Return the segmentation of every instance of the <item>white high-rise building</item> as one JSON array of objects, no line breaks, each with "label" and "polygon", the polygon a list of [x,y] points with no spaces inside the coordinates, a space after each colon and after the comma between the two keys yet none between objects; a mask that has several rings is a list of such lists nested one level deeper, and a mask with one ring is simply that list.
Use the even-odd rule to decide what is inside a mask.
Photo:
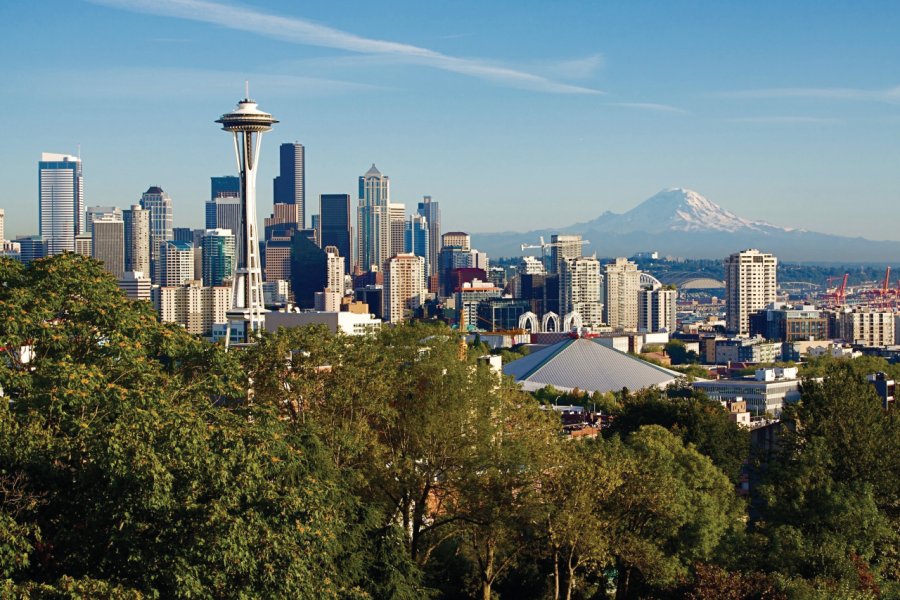
[{"label": "white high-rise building", "polygon": [[92,236],[87,234],[80,234],[75,237],[75,253],[84,256],[91,257],[93,256],[92,247]]},{"label": "white high-rise building", "polygon": [[325,248],[326,258],[326,288],[343,296],[345,285],[344,286],[345,258],[340,256],[337,246],[328,246]]},{"label": "white high-rise building", "polygon": [[776,284],[777,258],[773,255],[754,249],[750,249],[730,255],[724,260],[726,287],[726,328],[730,332],[742,335],[749,333],[749,318],[751,314],[763,309],[768,305],[776,301]]},{"label": "white high-rise building", "polygon": [[160,254],[159,263],[159,286],[179,286],[195,279],[195,256],[193,244],[187,242],[170,240],[163,243]]},{"label": "white high-rise building", "polygon": [[228,286],[204,287],[200,281],[192,280],[183,285],[154,288],[153,293],[154,301],[162,322],[180,323],[189,333],[209,335],[214,325],[226,322],[226,314],[229,309],[232,289]]},{"label": "white high-rise building", "polygon": [[638,293],[638,331],[653,333],[665,330],[670,333],[676,330],[677,318],[677,290],[673,289],[660,288],[656,289],[641,289]]},{"label": "white high-rise building", "polygon": [[116,278],[121,279],[125,271],[125,239],[124,222],[113,214],[107,214],[97,218],[93,221],[91,250],[93,259],[103,262],[104,268]]},{"label": "white high-rise building", "polygon": [[580,316],[584,327],[588,329],[597,329],[603,325],[603,305],[600,301],[600,264],[598,259],[594,256],[565,259],[560,264],[561,270],[559,276],[559,298],[560,316],[564,317],[570,313],[577,312]]},{"label": "white high-rise building", "polygon": [[615,259],[615,262],[604,265],[604,315],[606,324],[616,330],[625,331],[636,331],[638,327],[638,293],[640,289],[640,274],[636,264],[620,257]]},{"label": "white high-rise building", "polygon": [[149,278],[150,272],[150,211],[143,209],[138,203],[123,211],[123,217],[125,232],[125,271],[140,272]]},{"label": "white high-rise building", "polygon": [[357,266],[363,271],[370,271],[374,267],[381,269],[385,261],[390,257],[391,243],[390,184],[389,177],[384,175],[373,165],[359,180],[359,199],[357,237]]},{"label": "white high-rise building", "polygon": [[427,293],[424,274],[424,258],[416,255],[403,253],[396,256],[387,261],[384,276],[384,290],[382,319],[395,324],[406,319],[410,312],[418,307],[424,299]]},{"label": "white high-rise building", "polygon": [[39,168],[39,235],[47,239],[48,255],[53,255],[66,251],[73,252],[75,248],[75,236],[84,233],[84,208],[82,163],[79,157],[62,154],[42,153]]}]

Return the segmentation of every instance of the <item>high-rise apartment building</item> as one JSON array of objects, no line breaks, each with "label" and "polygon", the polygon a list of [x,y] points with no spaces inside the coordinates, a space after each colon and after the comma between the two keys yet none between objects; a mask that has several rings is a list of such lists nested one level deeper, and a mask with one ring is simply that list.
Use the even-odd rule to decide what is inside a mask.
[{"label": "high-rise apartment building", "polygon": [[357,234],[357,267],[363,271],[380,270],[385,262],[390,257],[391,243],[390,194],[389,177],[383,175],[374,165],[359,179],[359,200]]},{"label": "high-rise apartment building", "polygon": [[295,215],[294,222],[298,224],[300,229],[304,228],[306,220],[305,203],[305,150],[303,144],[296,143],[282,143],[279,149],[280,167],[279,175],[273,181],[273,203],[293,205]]},{"label": "high-rise apartment building", "polygon": [[195,279],[195,256],[193,244],[185,242],[177,242],[172,239],[162,243],[159,260],[159,276],[158,281],[160,286],[178,286]]},{"label": "high-rise apartment building", "polygon": [[429,229],[429,239],[428,272],[432,273],[438,263],[438,255],[441,248],[441,215],[439,203],[433,201],[431,196],[424,196],[423,201],[418,203],[417,209],[417,213],[426,219]]},{"label": "high-rise apartment building", "polygon": [[549,269],[551,274],[555,274],[560,272],[560,263],[567,258],[577,258],[583,256],[582,245],[582,235],[567,235],[553,234],[551,237],[551,253]]},{"label": "high-rise apartment building", "polygon": [[729,332],[743,335],[749,333],[750,315],[776,301],[776,284],[777,258],[771,254],[761,252],[755,249],[750,249],[730,255],[724,260],[726,287],[726,327]]},{"label": "high-rise apartment building", "polygon": [[651,333],[665,330],[671,333],[676,331],[677,299],[677,290],[662,288],[653,289],[641,289],[638,293],[638,330]]},{"label": "high-rise apartment building", "polygon": [[614,262],[604,265],[604,282],[603,289],[604,315],[606,324],[616,330],[623,331],[636,331],[638,327],[638,293],[640,289],[640,272],[635,264],[622,257],[616,258]]},{"label": "high-rise apartment building", "polygon": [[895,338],[895,328],[894,313],[890,311],[882,311],[865,309],[846,310],[838,314],[836,325],[841,339],[850,343],[870,347],[883,347],[893,345]]},{"label": "high-rise apartment building", "polygon": [[231,231],[226,229],[211,229],[205,231],[201,239],[202,255],[202,279],[205,286],[221,286],[232,279],[235,257],[235,237]]},{"label": "high-rise apartment building", "polygon": [[160,278],[159,269],[161,246],[167,241],[173,239],[173,228],[174,224],[172,199],[159,186],[152,186],[141,196],[140,206],[150,214],[150,246],[151,274],[157,284]]},{"label": "high-rise apartment building", "polygon": [[345,258],[340,255],[338,249],[334,246],[325,246],[326,260],[326,288],[343,296],[345,286],[344,282],[345,272]]},{"label": "high-rise apartment building", "polygon": [[83,180],[82,163],[79,157],[62,154],[42,153],[39,165],[39,234],[47,241],[47,250],[51,256],[65,251],[74,252],[74,237],[84,232],[84,213]]},{"label": "high-rise apartment building", "polygon": [[432,270],[430,236],[430,227],[426,217],[418,214],[410,216],[409,221],[406,223],[404,253],[411,253],[425,258],[425,275],[427,279],[431,275]]},{"label": "high-rise apartment building", "polygon": [[125,242],[124,256],[125,262],[125,271],[135,271],[144,273],[148,278],[150,274],[150,211],[143,209],[139,203],[123,211],[123,215]]},{"label": "high-rise apartment building", "polygon": [[405,321],[425,298],[426,292],[424,270],[424,258],[410,254],[402,253],[386,261],[384,276],[384,294],[382,319],[394,323]]},{"label": "high-rise apartment building", "polygon": [[352,253],[351,242],[350,194],[320,194],[320,200],[319,213],[320,217],[319,224],[320,243],[322,247],[334,246],[338,251],[339,255],[345,258],[345,264],[346,274],[350,274]]},{"label": "high-rise apartment building", "polygon": [[600,263],[596,257],[577,257],[563,260],[560,265],[561,269],[559,276],[559,302],[560,316],[565,317],[568,313],[576,312],[580,315],[584,328],[595,329],[602,325],[603,317],[603,306],[600,300]]},{"label": "high-rise apartment building", "polygon": [[117,279],[121,279],[125,271],[125,242],[124,221],[113,215],[109,214],[97,218],[93,221],[92,246],[92,254],[93,258],[102,262],[105,269]]},{"label": "high-rise apartment building", "polygon": [[198,281],[190,281],[184,285],[160,287],[153,290],[153,298],[162,322],[179,323],[190,333],[209,335],[214,325],[226,322],[231,299],[231,291],[229,287],[223,286],[216,287],[204,286]]}]

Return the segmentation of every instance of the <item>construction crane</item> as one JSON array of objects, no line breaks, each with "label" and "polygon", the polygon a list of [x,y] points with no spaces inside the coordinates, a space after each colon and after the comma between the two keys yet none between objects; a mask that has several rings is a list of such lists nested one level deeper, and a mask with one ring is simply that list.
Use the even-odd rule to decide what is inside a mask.
[{"label": "construction crane", "polygon": [[547,268],[546,261],[546,250],[549,248],[564,246],[572,244],[586,245],[591,243],[589,240],[572,240],[552,242],[546,242],[543,236],[539,236],[539,244],[533,244],[521,243],[521,252],[530,249],[541,249],[541,261],[545,268]]}]

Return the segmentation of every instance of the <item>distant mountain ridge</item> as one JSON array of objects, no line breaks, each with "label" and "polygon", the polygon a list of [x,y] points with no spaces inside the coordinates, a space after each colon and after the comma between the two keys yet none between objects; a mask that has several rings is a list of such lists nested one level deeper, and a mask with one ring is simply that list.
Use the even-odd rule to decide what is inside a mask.
[{"label": "distant mountain ridge", "polygon": [[590,252],[603,256],[629,256],[642,251],[657,251],[661,254],[694,258],[718,258],[746,248],[755,248],[775,254],[780,260],[807,261],[885,262],[900,259],[900,242],[878,241],[812,232],[802,229],[782,227],[765,222],[745,219],[723,208],[695,191],[682,188],[670,188],[660,192],[625,213],[605,212],[593,220],[557,229],[548,229],[522,233],[509,232],[472,234],[473,246],[493,256],[515,256],[521,254],[520,247],[523,242],[534,243],[540,235],[548,239],[553,233],[578,234],[591,241]]}]

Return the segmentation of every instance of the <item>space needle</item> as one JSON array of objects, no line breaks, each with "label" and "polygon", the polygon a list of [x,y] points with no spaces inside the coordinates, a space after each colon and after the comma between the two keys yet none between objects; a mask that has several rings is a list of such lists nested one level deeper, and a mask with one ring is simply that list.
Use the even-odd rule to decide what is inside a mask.
[{"label": "space needle", "polygon": [[249,98],[249,84],[245,96],[232,112],[223,115],[215,122],[221,124],[224,131],[233,132],[237,163],[240,174],[240,199],[241,211],[240,231],[235,232],[237,261],[232,283],[232,295],[230,307],[226,314],[228,323],[226,338],[226,346],[233,341],[240,343],[250,343],[264,325],[264,305],[256,212],[256,180],[262,134],[271,130],[272,124],[279,122],[269,114],[259,110],[255,101]]}]

